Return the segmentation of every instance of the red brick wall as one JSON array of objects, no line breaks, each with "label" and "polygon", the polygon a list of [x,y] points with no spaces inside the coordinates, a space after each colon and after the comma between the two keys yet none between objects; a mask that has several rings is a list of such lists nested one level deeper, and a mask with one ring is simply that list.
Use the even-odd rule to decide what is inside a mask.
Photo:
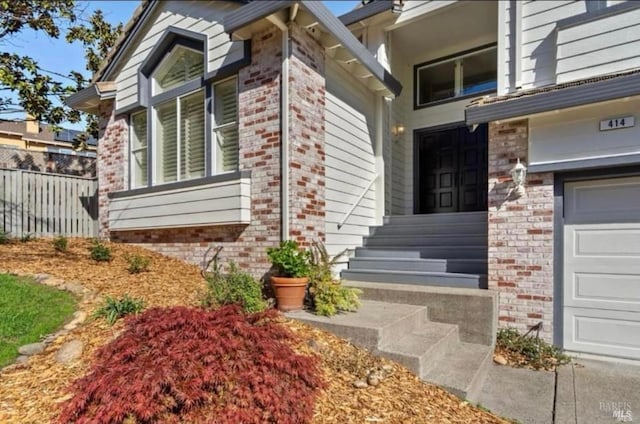
[{"label": "red brick wall", "polygon": [[325,98],[324,53],[320,45],[303,29],[293,23],[290,28],[291,49],[290,68],[290,131],[289,135],[290,177],[290,202],[289,206],[290,220],[290,236],[302,245],[309,246],[314,240],[325,241],[325,157],[324,146]]},{"label": "red brick wall", "polygon": [[114,101],[107,101],[100,104],[99,115],[99,140],[97,152],[98,167],[97,165],[99,218],[99,237],[104,238],[109,238],[110,234],[108,226],[108,214],[109,204],[108,193],[127,189],[128,173],[128,160],[127,156],[128,146],[128,125],[127,116],[123,115],[119,116],[114,116]]},{"label": "red brick wall", "polygon": [[[110,234],[114,241],[140,244],[147,248],[197,264],[203,264],[205,252],[212,246],[225,246],[220,257],[224,260],[232,260],[259,278],[270,268],[265,252],[267,247],[276,245],[280,239],[280,89],[281,41],[280,31],[273,28],[256,35],[252,41],[252,63],[239,72],[239,100],[240,170],[251,170],[251,224],[245,227],[241,225],[118,232]],[[118,181],[106,180],[100,184],[101,192],[124,189],[122,175],[118,175]],[[109,168],[110,159],[101,157],[100,168],[105,164]],[[118,132],[118,122],[111,122],[117,127],[105,136]],[[101,219],[101,226],[104,230],[107,225],[106,219]],[[100,143],[107,149],[113,142]],[[126,144],[114,143],[120,148],[126,149]],[[118,159],[119,168],[124,163],[124,159]]]},{"label": "red brick wall", "polygon": [[489,194],[488,271],[489,289],[499,291],[499,326],[504,327],[510,326],[525,330],[542,320],[543,330],[542,335],[546,340],[551,341],[553,330],[553,173],[531,174],[527,176],[526,194],[518,199],[507,199],[511,182],[510,171],[518,159],[527,163],[528,143],[528,122],[525,120],[501,124],[491,123],[489,129]]}]

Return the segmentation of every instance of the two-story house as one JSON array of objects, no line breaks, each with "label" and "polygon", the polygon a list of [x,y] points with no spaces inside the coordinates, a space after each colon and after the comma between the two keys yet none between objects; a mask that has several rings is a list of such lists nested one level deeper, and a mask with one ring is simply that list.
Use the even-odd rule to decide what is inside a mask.
[{"label": "two-story house", "polygon": [[[640,3],[628,1],[373,1],[337,18],[320,1],[145,1],[139,7],[118,44],[90,87],[67,99],[73,107],[101,115],[98,161],[101,236],[138,244],[197,263],[211,244],[224,245],[224,254],[260,277],[269,267],[264,250],[286,238],[306,244],[322,239],[332,253],[347,248],[355,252],[342,276],[350,280],[487,289],[498,292],[498,322],[525,329],[542,321],[544,338],[573,351],[640,359],[640,140]],[[521,184],[519,160],[529,170]]]}]

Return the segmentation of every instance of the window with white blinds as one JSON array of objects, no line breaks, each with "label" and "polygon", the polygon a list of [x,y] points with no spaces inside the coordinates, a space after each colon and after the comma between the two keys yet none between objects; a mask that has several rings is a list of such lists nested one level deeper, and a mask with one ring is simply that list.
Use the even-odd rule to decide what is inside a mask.
[{"label": "window with white blinds", "polygon": [[237,112],[237,80],[235,77],[213,85],[213,100],[214,104],[213,129],[213,141],[215,148],[213,149],[214,159],[214,164],[213,173],[219,173],[238,170],[239,154],[239,142]]},{"label": "window with white blinds", "polygon": [[156,95],[167,91],[170,89],[178,86],[202,76],[204,69],[204,60],[203,53],[183,46],[176,45],[160,64],[153,77],[154,83],[154,87],[153,94]]},{"label": "window with white blinds", "polygon": [[156,106],[156,182],[165,183],[203,177],[205,173],[205,115],[204,90],[202,89],[197,92],[176,98]]},{"label": "window with white blinds", "polygon": [[[146,88],[149,93],[149,109],[130,114],[130,167],[132,188],[183,181],[238,170],[239,166],[238,105],[237,77],[229,78],[208,86],[203,77],[205,73],[203,52],[187,46],[188,42],[184,40],[183,44],[178,43],[170,50],[149,75],[149,84]],[[211,128],[211,132],[207,134],[207,128]],[[200,84],[193,83],[199,79]]]},{"label": "window with white blinds", "polygon": [[131,183],[133,188],[147,186],[148,182],[147,174],[148,170],[147,163],[148,152],[147,129],[147,115],[145,110],[131,115],[131,120],[130,125],[131,129],[130,133],[131,153]]}]

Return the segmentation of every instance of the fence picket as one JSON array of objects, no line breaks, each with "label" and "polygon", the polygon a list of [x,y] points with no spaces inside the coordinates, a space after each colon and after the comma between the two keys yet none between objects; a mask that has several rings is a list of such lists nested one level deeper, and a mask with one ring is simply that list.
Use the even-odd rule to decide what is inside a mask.
[{"label": "fence picket", "polygon": [[19,237],[29,233],[41,237],[61,234],[78,237],[95,237],[97,233],[97,220],[91,217],[97,216],[97,200],[92,198],[97,194],[97,180],[69,175],[55,174],[0,168],[0,231],[9,232],[12,237]]}]

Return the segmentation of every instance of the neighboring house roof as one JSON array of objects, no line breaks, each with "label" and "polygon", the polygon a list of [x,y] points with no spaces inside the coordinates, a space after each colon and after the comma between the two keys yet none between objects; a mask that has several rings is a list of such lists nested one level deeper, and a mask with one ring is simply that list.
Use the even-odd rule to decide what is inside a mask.
[{"label": "neighboring house roof", "polygon": [[[62,128],[59,132],[54,132],[50,130],[50,126],[46,124],[39,124],[39,133],[27,131],[27,121],[12,121],[0,120],[0,134],[6,134],[14,136],[20,136],[23,140],[55,145],[67,145],[71,147],[76,137],[85,132],[82,131]],[[87,140],[88,145],[93,146],[97,146],[97,140],[90,136]]]},{"label": "neighboring house roof", "polygon": [[473,125],[493,121],[522,117],[537,113],[561,109],[621,98],[640,95],[640,68],[629,71],[583,79],[555,85],[530,89],[499,96],[488,96],[474,100],[465,110],[466,121],[468,125]]}]

